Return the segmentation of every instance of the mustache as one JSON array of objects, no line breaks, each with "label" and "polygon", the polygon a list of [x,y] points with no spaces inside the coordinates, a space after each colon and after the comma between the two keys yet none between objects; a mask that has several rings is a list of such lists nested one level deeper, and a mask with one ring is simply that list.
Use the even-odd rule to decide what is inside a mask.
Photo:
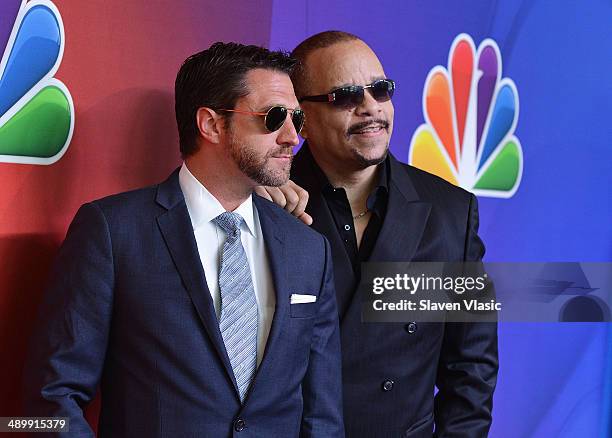
[{"label": "mustache", "polygon": [[376,124],[380,125],[383,129],[388,129],[389,125],[389,121],[382,119],[372,119],[372,120],[361,122],[351,125],[347,131],[347,134],[350,135],[370,126]]},{"label": "mustache", "polygon": [[280,148],[270,151],[266,154],[268,158],[273,156],[280,155],[289,155],[293,156],[293,147],[280,147]]}]

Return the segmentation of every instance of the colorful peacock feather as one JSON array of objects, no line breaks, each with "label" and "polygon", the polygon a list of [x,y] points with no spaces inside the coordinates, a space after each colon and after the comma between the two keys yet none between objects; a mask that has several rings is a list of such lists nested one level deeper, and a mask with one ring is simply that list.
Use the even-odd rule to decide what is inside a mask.
[{"label": "colorful peacock feather", "polygon": [[449,52],[448,69],[441,66],[434,67],[426,78],[423,95],[423,111],[426,123],[417,128],[412,137],[409,154],[409,163],[428,172],[435,174],[480,196],[507,198],[513,196],[519,186],[522,177],[523,161],[521,144],[514,134],[518,120],[519,102],[516,86],[510,78],[501,78],[502,62],[499,49],[494,40],[485,39],[476,50],[472,38],[466,34],[460,34],[455,39]]},{"label": "colorful peacock feather", "polygon": [[0,27],[0,42],[5,48],[0,63],[0,162],[35,164],[52,164],[61,158],[68,148],[74,127],[74,105],[67,87],[53,76],[57,71],[62,59],[65,41],[63,24],[59,12],[53,3],[47,0],[38,0],[27,2],[23,0],[2,0],[3,4],[0,8],[2,16]]}]

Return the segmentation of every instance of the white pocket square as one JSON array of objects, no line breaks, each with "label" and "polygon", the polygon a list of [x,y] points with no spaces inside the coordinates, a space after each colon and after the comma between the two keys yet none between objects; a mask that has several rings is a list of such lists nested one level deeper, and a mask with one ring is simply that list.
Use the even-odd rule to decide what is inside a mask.
[{"label": "white pocket square", "polygon": [[290,298],[290,304],[296,304],[311,303],[316,302],[318,296],[314,295],[304,294],[292,294]]}]

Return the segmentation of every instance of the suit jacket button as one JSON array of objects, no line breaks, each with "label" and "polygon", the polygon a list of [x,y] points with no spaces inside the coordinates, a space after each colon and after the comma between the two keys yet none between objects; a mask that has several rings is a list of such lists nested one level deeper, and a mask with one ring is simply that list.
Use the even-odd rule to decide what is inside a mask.
[{"label": "suit jacket button", "polygon": [[238,432],[243,431],[246,426],[246,421],[240,418],[234,421],[234,429]]},{"label": "suit jacket button", "polygon": [[411,322],[405,325],[405,327],[406,331],[411,334],[415,333],[417,329],[417,325],[416,322]]},{"label": "suit jacket button", "polygon": [[382,385],[382,389],[386,392],[391,391],[394,385],[394,381],[392,380],[385,380]]}]

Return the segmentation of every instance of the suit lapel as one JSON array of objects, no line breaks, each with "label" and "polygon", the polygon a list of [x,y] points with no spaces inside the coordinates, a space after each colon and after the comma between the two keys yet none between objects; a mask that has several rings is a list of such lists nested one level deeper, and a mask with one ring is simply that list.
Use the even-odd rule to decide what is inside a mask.
[{"label": "suit lapel", "polygon": [[267,252],[268,259],[273,279],[276,302],[274,315],[265,349],[264,355],[258,368],[249,395],[256,390],[257,382],[271,377],[267,371],[272,369],[275,361],[283,356],[282,345],[280,338],[285,331],[289,310],[289,301],[288,264],[284,242],[286,235],[279,223],[275,207],[267,201],[253,193],[253,199],[258,215]]},{"label": "suit lapel", "polygon": [[402,166],[394,157],[390,155],[389,197],[384,221],[369,259],[373,262],[393,262],[408,261],[412,260],[420,242],[428,219],[431,207],[430,203],[421,201],[408,174]]},{"label": "suit lapel", "polygon": [[174,262],[199,316],[234,386],[237,396],[238,391],[236,382],[220,331],[211,295],[208,289],[204,272],[199,255],[191,221],[179,183],[177,170],[167,180],[159,185],[156,202],[168,210],[157,218],[158,225]]}]

